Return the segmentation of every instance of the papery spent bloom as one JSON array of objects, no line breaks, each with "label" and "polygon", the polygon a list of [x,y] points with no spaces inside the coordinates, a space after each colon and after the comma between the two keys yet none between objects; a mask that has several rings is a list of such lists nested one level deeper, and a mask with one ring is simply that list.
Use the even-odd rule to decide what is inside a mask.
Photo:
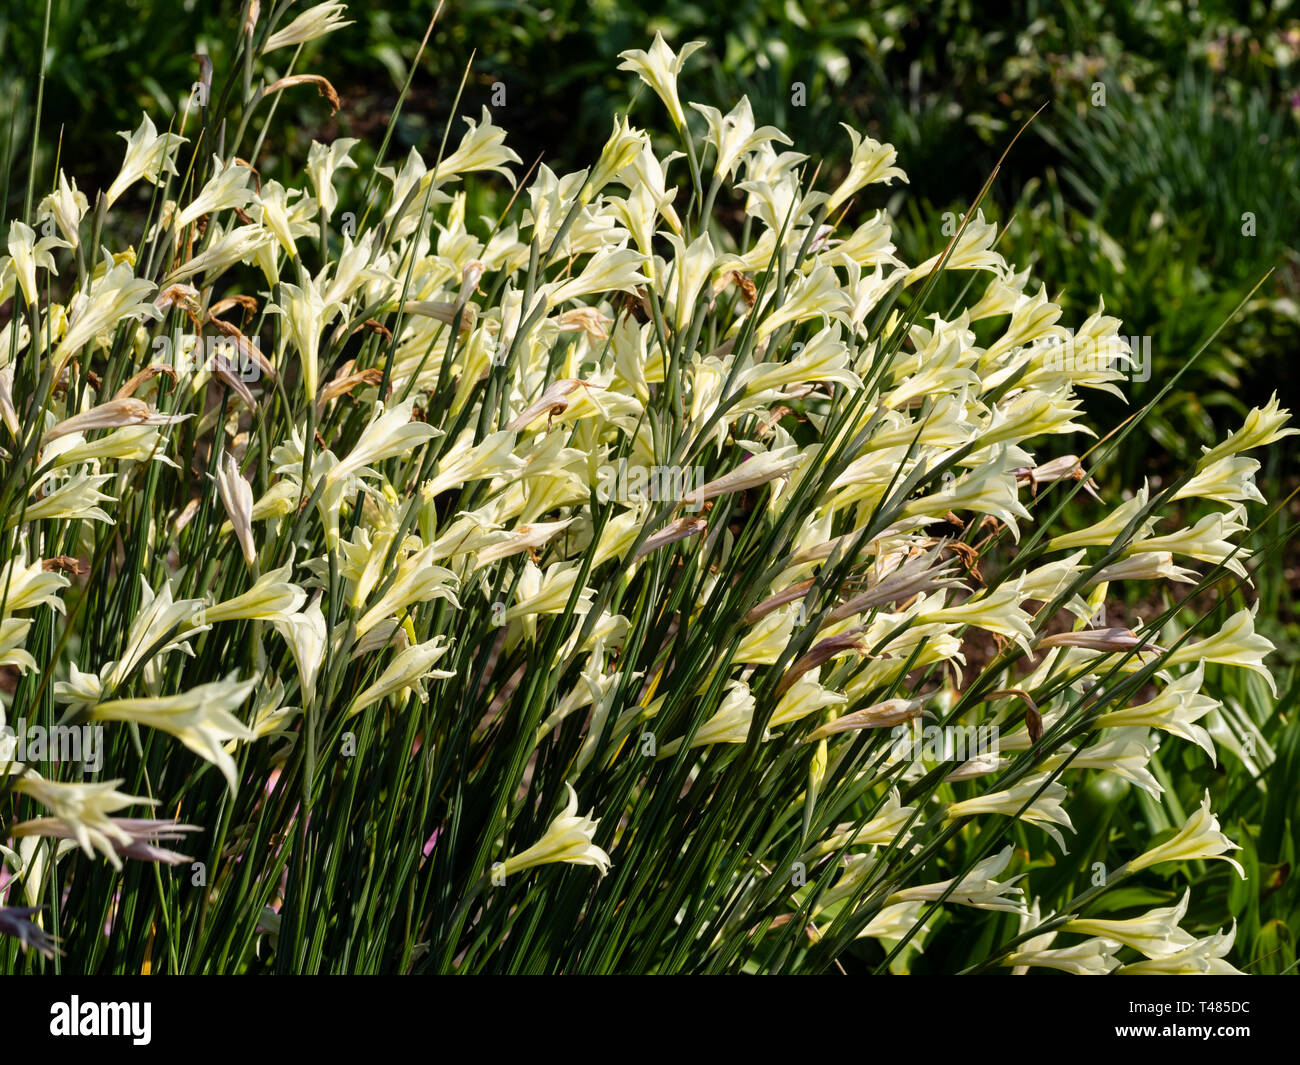
[{"label": "papery spent bloom", "polygon": [[678,131],[685,125],[685,116],[678,93],[677,80],[686,59],[697,50],[703,47],[705,42],[697,41],[686,43],[679,53],[674,54],[661,33],[657,33],[649,50],[632,49],[621,52],[619,57],[624,60],[619,69],[635,72],[660,98],[668,110],[671,119]]},{"label": "papery spent bloom", "polygon": [[134,132],[120,131],[118,135],[127,140],[127,149],[123,165],[118,175],[104,194],[105,206],[110,207],[130,186],[143,179],[155,185],[163,174],[177,175],[174,159],[180,146],[188,139],[170,132],[159,134],[148,115],[144,115],[140,125]]},{"label": "papery spent bloom", "polygon": [[1236,860],[1228,856],[1226,852],[1240,848],[1221,832],[1217,817],[1211,812],[1208,788],[1198,810],[1190,816],[1180,830],[1170,839],[1129,862],[1126,868],[1132,873],[1163,862],[1205,859],[1219,859],[1227,862],[1235,868],[1241,878],[1245,879],[1244,870]]},{"label": "papery spent bloom", "polygon": [[[114,831],[105,833],[116,853],[105,853],[114,868],[121,868],[120,857],[171,865],[192,861],[191,857],[158,845],[162,843],[182,840],[187,833],[202,831],[200,827],[167,820],[111,818]],[[40,818],[22,822],[9,829],[14,837],[33,836],[76,840],[76,828],[61,818]]]},{"label": "papery spent bloom", "polygon": [[86,433],[93,430],[138,425],[173,425],[194,417],[192,413],[168,414],[151,409],[145,402],[132,398],[110,400],[91,409],[63,420],[46,432],[42,439],[45,445],[65,435]]},{"label": "papery spent bloom", "polygon": [[599,821],[587,816],[578,815],[578,797],[572,786],[566,783],[567,801],[561,813],[554,819],[538,842],[524,851],[505,860],[500,867],[500,875],[506,877],[535,866],[560,862],[596,867],[602,876],[608,871],[611,861],[608,854],[592,842]]},{"label": "papery spent bloom", "polygon": [[253,539],[252,528],[253,499],[251,486],[240,473],[237,460],[228,453],[223,453],[218,468],[217,479],[219,494],[246,563],[251,566],[256,560],[256,546]]},{"label": "papery spent bloom", "polygon": [[58,947],[58,940],[44,931],[41,927],[32,921],[32,917],[42,912],[43,907],[24,907],[0,906],[0,934],[11,936],[17,939],[24,950],[33,949],[48,958],[53,958],[62,952]]},{"label": "papery spent bloom", "polygon": [[256,679],[241,681],[224,680],[202,684],[180,694],[168,696],[114,699],[95,704],[89,711],[89,720],[129,722],[161,730],[174,736],[197,755],[217,766],[226,780],[233,795],[237,787],[235,760],[224,749],[224,744],[231,739],[249,741],[256,739],[256,734],[231,712],[246,703],[256,684]]},{"label": "papery spent bloom", "polygon": [[262,47],[262,54],[284,47],[306,43],[354,23],[344,20],[346,5],[342,3],[323,3],[308,9],[300,14],[290,23],[269,36]]}]

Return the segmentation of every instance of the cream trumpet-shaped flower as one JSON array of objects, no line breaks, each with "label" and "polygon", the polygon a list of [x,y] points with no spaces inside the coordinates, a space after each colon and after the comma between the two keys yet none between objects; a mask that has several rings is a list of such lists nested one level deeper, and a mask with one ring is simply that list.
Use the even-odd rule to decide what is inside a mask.
[{"label": "cream trumpet-shaped flower", "polygon": [[267,247],[275,241],[274,235],[262,226],[250,224],[223,230],[219,224],[212,227],[211,236],[205,249],[167,275],[166,284],[171,285],[201,273],[205,275],[204,280],[209,283],[237,263],[254,261],[260,249]]},{"label": "cream trumpet-shaped flower", "polygon": [[762,145],[776,142],[786,145],[792,145],[790,138],[775,126],[756,128],[752,109],[748,96],[742,96],[734,108],[725,116],[716,108],[695,103],[689,105],[704,116],[709,129],[705,140],[716,149],[714,168],[716,174],[728,180],[732,179],[742,158]]},{"label": "cream trumpet-shaped flower", "polygon": [[300,686],[306,706],[310,707],[315,704],[317,695],[316,682],[326,649],[328,630],[318,596],[301,612],[287,615],[272,622],[288,645],[299,673]]},{"label": "cream trumpet-shaped flower", "polygon": [[253,499],[251,486],[240,472],[237,460],[226,451],[218,464],[217,482],[220,497],[246,563],[251,566],[256,560],[256,548],[252,533],[252,523]]},{"label": "cream trumpet-shaped flower", "polygon": [[[1108,546],[1147,508],[1149,500],[1148,489],[1145,484],[1131,499],[1124,501],[1099,522],[1079,531],[1058,536],[1049,541],[1048,550],[1052,551],[1091,546]],[[1154,518],[1149,516],[1144,518],[1133,534],[1135,538],[1143,535],[1154,526]]]},{"label": "cream trumpet-shaped flower", "polygon": [[678,332],[684,331],[694,315],[696,302],[708,282],[710,274],[718,257],[709,236],[705,232],[688,246],[683,239],[675,234],[669,234],[667,238],[674,251],[673,261],[669,271],[671,278],[669,285],[668,298],[674,309],[674,326]]},{"label": "cream trumpet-shaped flower", "polygon": [[49,519],[94,520],[114,524],[113,519],[96,504],[106,501],[114,503],[115,498],[99,492],[99,488],[113,478],[110,474],[89,475],[79,473],[63,484],[47,492],[38,499],[30,501],[25,511],[21,512],[15,507],[5,519],[3,527],[10,528],[17,524],[20,518],[24,523]]},{"label": "cream trumpet-shaped flower", "polygon": [[810,857],[817,857],[840,850],[846,846],[887,846],[900,839],[900,833],[908,832],[908,827],[916,811],[915,807],[903,805],[897,788],[891,788],[881,811],[864,825],[840,824],[834,833],[810,852]]},{"label": "cream trumpet-shaped flower", "polygon": [[1276,392],[1264,407],[1252,409],[1247,416],[1243,427],[1215,447],[1206,450],[1198,462],[1197,473],[1201,474],[1223,457],[1270,444],[1300,431],[1295,428],[1283,428],[1290,417],[1290,412],[1279,407]]},{"label": "cream trumpet-shaped flower", "polygon": [[[269,181],[263,185],[256,197],[253,213],[254,219],[273,235],[290,260],[298,259],[295,238],[295,210],[298,204],[303,204],[301,189],[285,189],[279,182]],[[329,301],[322,295],[322,307],[331,307]]]},{"label": "cream trumpet-shaped flower", "polygon": [[67,329],[54,354],[56,380],[68,359],[101,334],[108,333],[123,321],[161,320],[164,314],[151,300],[156,287],[152,282],[135,277],[130,265],[124,262],[112,266],[103,277],[96,279],[90,293],[80,290],[70,304]]},{"label": "cream trumpet-shaped flower", "polygon": [[99,429],[139,425],[173,425],[193,417],[193,414],[166,414],[152,409],[143,401],[131,398],[109,400],[80,414],[74,415],[58,423],[45,433],[41,441],[47,445],[61,437],[72,434],[80,434]]},{"label": "cream trumpet-shaped flower", "polygon": [[535,523],[522,525],[510,530],[504,530],[488,535],[492,538],[482,546],[454,552],[454,554],[471,553],[473,557],[473,567],[478,569],[504,558],[543,546],[571,525],[577,519],[572,517],[557,522]]},{"label": "cream trumpet-shaped flower", "polygon": [[117,854],[120,847],[128,846],[133,842],[132,835],[108,814],[132,805],[154,806],[158,800],[123,793],[116,790],[122,779],[100,782],[55,782],[29,773],[12,782],[13,790],[27,795],[43,805],[66,826],[72,838],[87,856],[93,856],[97,849],[117,868],[122,867]]},{"label": "cream trumpet-shaped flower", "polygon": [[588,202],[603,190],[610,182],[623,180],[618,176],[633,163],[637,156],[649,143],[648,135],[644,131],[632,128],[625,115],[615,115],[612,131],[581,193],[584,202]]},{"label": "cream trumpet-shaped flower", "polygon": [[931,609],[926,602],[917,615],[918,622],[969,625],[1013,639],[1027,648],[1033,638],[1032,617],[1018,605],[1026,598],[1018,581],[1005,583],[991,591],[981,591],[959,604]]},{"label": "cream trumpet-shaped flower", "polygon": [[1264,658],[1274,650],[1274,645],[1266,638],[1256,633],[1254,626],[1254,609],[1243,609],[1229,618],[1217,634],[1195,643],[1187,642],[1174,649],[1161,664],[1168,669],[1186,664],[1217,663],[1245,668],[1259,674],[1273,694],[1277,694],[1276,684],[1271,672],[1264,663]]},{"label": "cream trumpet-shaped flower", "polygon": [[15,439],[20,435],[21,427],[14,404],[13,390],[14,384],[14,367],[11,363],[0,367],[0,420]]},{"label": "cream trumpet-shaped flower", "polygon": [[769,727],[773,728],[801,720],[811,715],[827,709],[844,706],[847,702],[847,695],[825,688],[819,683],[820,673],[819,667],[803,675],[782,695],[769,720]]},{"label": "cream trumpet-shaped flower", "polygon": [[1192,940],[1180,950],[1173,953],[1150,956],[1146,960],[1125,966],[1118,971],[1118,975],[1246,975],[1224,959],[1232,947],[1235,939],[1236,920],[1228,931],[1213,934],[1201,940]]},{"label": "cream trumpet-shaped flower", "polygon": [[[559,562],[547,568],[544,574],[535,564],[528,562],[518,584],[516,602],[505,611],[503,618],[506,622],[527,618],[531,615],[559,613],[564,611],[580,574],[581,562]],[[579,595],[576,610],[581,613],[588,608],[593,594],[592,589],[584,588]]]},{"label": "cream trumpet-shaped flower", "polygon": [[1186,889],[1179,903],[1170,907],[1151,910],[1141,917],[1125,919],[1074,918],[1061,927],[1061,931],[1105,937],[1137,950],[1148,958],[1160,958],[1180,953],[1185,948],[1195,943],[1195,938],[1178,926],[1187,912],[1191,889]]},{"label": "cream trumpet-shaped flower", "polygon": [[1195,583],[1195,573],[1174,564],[1172,553],[1167,551],[1144,551],[1124,558],[1100,571],[1085,584],[1085,588],[1112,581],[1140,579],[1145,580],[1164,580],[1176,583]]},{"label": "cream trumpet-shaped flower", "polygon": [[309,398],[314,400],[318,390],[319,374],[319,349],[321,332],[333,320],[339,309],[337,304],[326,303],[316,281],[304,273],[300,278],[301,285],[294,285],[284,281],[280,285],[280,302],[266,305],[266,312],[283,314],[285,324],[284,341],[281,346],[281,361],[288,345],[292,345],[302,367],[304,388]]},{"label": "cream trumpet-shaped flower", "polygon": [[221,622],[242,619],[281,622],[300,611],[308,596],[303,589],[289,580],[292,569],[292,562],[259,576],[248,591],[217,604],[204,608],[200,616],[205,624],[210,625]]},{"label": "cream trumpet-shaped flower", "polygon": [[19,553],[0,568],[0,590],[4,598],[4,614],[9,615],[19,611],[44,605],[59,613],[64,613],[64,605],[58,594],[70,585],[69,579],[57,571],[47,571],[41,559],[37,558],[29,565],[26,560],[26,542],[20,542]]},{"label": "cream trumpet-shaped flower", "polygon": [[44,449],[41,458],[55,469],[92,462],[117,461],[140,462],[153,461],[179,469],[177,463],[166,455],[157,429],[146,424],[121,428],[89,442],[79,435],[61,438],[59,442]]},{"label": "cream trumpet-shaped flower", "polygon": [[306,167],[323,217],[328,221],[338,203],[338,194],[333,185],[335,171],[342,169],[357,168],[356,162],[350,158],[349,152],[359,141],[354,138],[339,138],[327,146],[314,140],[310,147]]},{"label": "cream trumpet-shaped flower", "polygon": [[966,510],[994,517],[1006,524],[1014,539],[1018,540],[1019,530],[1017,519],[1029,520],[1030,514],[1019,501],[1013,467],[1008,464],[1008,457],[996,458],[976,469],[971,470],[932,493],[909,502],[904,509],[904,517],[922,517],[937,521],[943,520],[947,513]]},{"label": "cream trumpet-shaped flower", "polygon": [[862,380],[853,372],[847,345],[841,339],[843,327],[837,322],[817,332],[807,343],[797,347],[792,357],[787,361],[759,363],[739,373],[737,382],[749,395],[803,383],[837,383],[852,389],[862,388]]},{"label": "cream trumpet-shaped flower", "polygon": [[122,168],[104,195],[105,207],[110,207],[130,186],[143,179],[155,185],[163,174],[178,175],[174,159],[180,146],[188,139],[170,132],[159,134],[148,115],[144,115],[140,124],[134,132],[119,131],[118,135],[128,141]]},{"label": "cream trumpet-shaped flower", "polygon": [[455,442],[440,455],[432,477],[420,486],[422,500],[427,503],[443,492],[475,480],[493,477],[513,477],[523,469],[523,461],[513,454],[516,433],[505,430],[490,434],[476,444],[473,430],[466,430]]},{"label": "cream trumpet-shaped flower", "polygon": [[1245,879],[1244,871],[1239,863],[1227,855],[1228,851],[1240,848],[1221,832],[1217,818],[1210,809],[1210,796],[1207,788],[1198,810],[1189,817],[1181,829],[1170,839],[1132,860],[1126,867],[1129,872],[1136,872],[1163,862],[1214,859],[1226,861],[1234,867],[1241,878]]},{"label": "cream trumpet-shaped flower", "polygon": [[513,188],[516,177],[506,164],[519,164],[522,160],[514,151],[504,145],[505,131],[493,125],[490,110],[484,105],[478,123],[467,116],[462,116],[468,128],[456,150],[437,165],[436,176],[439,185],[451,178],[463,173],[490,171],[498,173],[507,178]]},{"label": "cream trumpet-shaped flower", "polygon": [[1069,749],[1059,751],[1042,762],[1041,767],[1046,770],[1055,770],[1063,766],[1071,770],[1092,769],[1115,773],[1140,787],[1153,797],[1158,797],[1164,789],[1147,767],[1155,748],[1147,728],[1131,727],[1112,730],[1103,740],[1076,753]]},{"label": "cream trumpet-shaped flower", "polygon": [[[173,651],[191,652],[187,639],[208,628],[200,621],[205,604],[199,598],[174,601],[170,580],[165,580],[156,595],[142,574],[140,578],[141,592],[140,607],[128,633],[122,657],[103,668],[103,686],[112,694],[138,667]],[[56,698],[60,697],[63,687],[57,683],[55,687]],[[76,696],[75,686],[68,693]]]},{"label": "cream trumpet-shaped flower", "polygon": [[1225,568],[1239,576],[1245,576],[1245,571],[1237,546],[1230,538],[1247,530],[1246,524],[1240,520],[1243,511],[1238,505],[1229,511],[1206,514],[1191,527],[1169,535],[1151,536],[1135,540],[1125,551],[1126,555],[1155,551],[1166,551],[1208,563],[1223,564]]},{"label": "cream trumpet-shaped flower", "polygon": [[213,156],[214,169],[212,175],[196,196],[174,217],[173,224],[178,232],[205,215],[227,210],[238,210],[254,201],[254,195],[248,184],[253,172],[249,168],[236,162],[223,163],[219,157]]},{"label": "cream trumpet-shaped flower", "polygon": [[[708,720],[701,724],[690,739],[688,748],[692,748],[720,743],[744,743],[747,739],[752,722],[756,702],[747,684],[739,679],[731,683],[718,709]],[[656,758],[663,759],[675,755],[681,748],[681,739],[662,745]]]},{"label": "cream trumpet-shaped flower", "polygon": [[78,189],[75,179],[70,179],[61,169],[56,190],[43,198],[38,205],[38,220],[53,219],[69,246],[74,248],[80,244],[79,225],[89,207],[87,197]]},{"label": "cream trumpet-shaped flower", "polygon": [[634,49],[623,51],[618,56],[625,61],[618,68],[634,72],[661,98],[676,128],[681,131],[685,123],[685,115],[678,95],[677,80],[683,65],[690,55],[705,45],[704,41],[693,41],[684,45],[679,53],[674,54],[663,38],[661,32],[656,34],[649,51]]},{"label": "cream trumpet-shaped flower", "polygon": [[262,47],[261,55],[280,48],[309,42],[353,23],[345,20],[346,3],[323,3],[303,11],[290,23],[269,36]]},{"label": "cream trumpet-shaped flower", "polygon": [[[952,250],[944,266],[944,270],[984,270],[1005,276],[1008,272],[1007,265],[1001,256],[992,249],[997,237],[997,226],[993,223],[986,223],[981,209],[973,220],[966,222],[956,235]],[[943,258],[944,252],[940,252],[913,268],[906,276],[906,283],[910,285],[927,278]]]},{"label": "cream trumpet-shaped flower", "polygon": [[1158,729],[1198,745],[1217,763],[1215,747],[1207,729],[1195,723],[1219,706],[1218,700],[1199,693],[1203,682],[1204,663],[1200,662],[1193,671],[1170,682],[1158,696],[1148,702],[1101,714],[1089,722],[1092,728],[1125,728],[1139,726]]},{"label": "cream trumpet-shaped flower", "polygon": [[24,649],[25,640],[32,623],[29,619],[8,618],[0,621],[0,665],[13,666],[22,673],[39,669],[34,657]]},{"label": "cream trumpet-shaped flower", "polygon": [[69,243],[61,238],[53,236],[42,237],[38,242],[34,229],[20,221],[13,221],[10,226],[7,241],[10,258],[6,264],[13,273],[26,304],[35,306],[40,296],[36,273],[38,268],[57,276],[57,268],[50,249],[72,247]]},{"label": "cream trumpet-shaped flower", "polygon": [[1026,905],[1022,889],[1014,886],[1024,873],[1005,881],[998,880],[1011,861],[1014,848],[1009,844],[1003,850],[980,861],[963,877],[904,889],[891,896],[889,902],[908,901],[937,901],[947,894],[946,901],[975,908],[1017,913],[1025,913]]},{"label": "cream trumpet-shaped flower", "polygon": [[358,439],[351,452],[325,475],[327,484],[338,484],[352,476],[361,474],[371,464],[411,452],[422,443],[441,434],[441,430],[420,421],[412,421],[415,400],[409,399],[387,410],[382,403],[376,405],[376,414]]},{"label": "cream trumpet-shaped flower", "polygon": [[170,696],[114,699],[98,703],[90,709],[89,719],[93,721],[120,721],[142,725],[169,733],[200,757],[216,766],[224,776],[232,794],[237,790],[236,766],[233,757],[223,748],[228,740],[252,741],[257,734],[231,713],[246,701],[258,683],[255,678],[246,681],[223,680],[199,685],[185,692]]},{"label": "cream trumpet-shaped flower", "polygon": [[1236,504],[1244,501],[1265,502],[1264,497],[1257,487],[1254,478],[1261,465],[1257,460],[1230,455],[1226,455],[1208,464],[1202,462],[1198,464],[1198,472],[1172,496],[1172,500],[1199,498],[1225,504]]},{"label": "cream trumpet-shaped flower", "polygon": [[1066,788],[1058,781],[1054,780],[1044,786],[1046,774],[1036,774],[1022,779],[1007,789],[950,804],[944,814],[948,820],[981,814],[997,814],[1016,818],[1040,827],[1065,851],[1064,838],[1055,826],[1060,825],[1072,831],[1073,826],[1062,805],[1067,796]]},{"label": "cream trumpet-shaped flower", "polygon": [[544,300],[549,309],[570,300],[592,295],[634,291],[637,286],[647,283],[649,279],[641,270],[646,258],[641,252],[629,248],[615,249],[605,248],[592,255],[580,274],[566,281],[552,282],[542,286],[538,297]]},{"label": "cream trumpet-shaped flower", "polygon": [[1075,975],[1106,975],[1116,970],[1120,966],[1115,956],[1121,945],[1113,939],[1093,938],[1069,947],[1048,949],[1018,949],[1005,956],[998,964],[1009,967],[1042,967],[1051,968]]},{"label": "cream trumpet-shaped flower", "polygon": [[898,155],[893,146],[879,142],[868,136],[864,137],[847,124],[841,123],[848,134],[853,145],[849,172],[827,201],[827,214],[832,214],[856,192],[870,184],[881,183],[890,184],[895,177],[907,182],[905,171],[893,165]]},{"label": "cream trumpet-shaped flower", "polygon": [[852,300],[836,277],[833,267],[817,261],[809,272],[799,277],[790,287],[782,303],[773,309],[770,304],[765,305],[765,316],[760,319],[756,332],[760,340],[787,324],[820,317],[827,319],[836,318],[846,321],[853,307]]},{"label": "cream trumpet-shaped flower", "polygon": [[399,652],[374,683],[357,695],[347,712],[350,717],[395,693],[406,693],[413,690],[421,702],[426,702],[428,697],[422,682],[428,678],[449,678],[456,675],[454,670],[439,670],[432,667],[449,649],[446,636],[440,635],[424,643],[411,646]]},{"label": "cream trumpet-shaped flower", "polygon": [[578,797],[572,786],[566,783],[567,801],[561,813],[553,820],[540,840],[534,845],[494,867],[494,872],[506,877],[535,866],[560,862],[597,867],[601,877],[607,873],[611,863],[610,856],[592,841],[599,821],[587,816],[578,815]]},{"label": "cream trumpet-shaped flower", "polygon": [[459,606],[455,593],[456,577],[450,570],[432,564],[434,545],[429,545],[402,560],[392,581],[385,590],[356,621],[357,637],[363,636],[373,628],[414,604],[437,598],[446,599],[454,608]]},{"label": "cream trumpet-shaped flower", "polygon": [[701,502],[720,496],[737,492],[788,477],[803,464],[807,456],[794,443],[765,451],[753,452],[733,470],[710,481],[696,490],[693,498]]}]

